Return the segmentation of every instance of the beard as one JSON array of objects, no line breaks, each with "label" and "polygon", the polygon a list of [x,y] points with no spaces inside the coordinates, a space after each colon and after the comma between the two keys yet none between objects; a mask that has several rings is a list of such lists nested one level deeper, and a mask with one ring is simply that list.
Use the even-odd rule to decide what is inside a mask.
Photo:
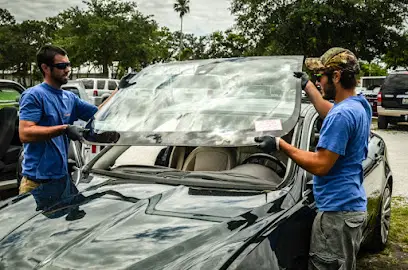
[{"label": "beard", "polygon": [[53,72],[51,72],[51,76],[54,81],[59,84],[62,85],[66,84],[68,81],[68,77],[69,73],[66,73],[62,75],[58,75]]},{"label": "beard", "polygon": [[335,100],[336,94],[336,90],[333,82],[328,82],[325,88],[324,89],[324,93],[323,98],[326,100]]}]

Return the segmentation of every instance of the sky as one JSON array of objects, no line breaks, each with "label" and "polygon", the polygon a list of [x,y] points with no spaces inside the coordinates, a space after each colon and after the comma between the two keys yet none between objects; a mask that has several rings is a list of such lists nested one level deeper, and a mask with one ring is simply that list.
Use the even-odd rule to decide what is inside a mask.
[{"label": "sky", "polygon": [[[190,13],[184,17],[184,32],[189,33],[193,33],[197,35],[205,35],[219,30],[223,31],[232,26],[234,22],[234,18],[230,13],[229,9],[230,5],[230,0],[190,0]],[[63,10],[76,5],[85,7],[81,0],[0,0],[0,7],[8,9],[18,22],[29,19],[41,20],[47,17],[51,17],[56,15]],[[174,0],[133,0],[138,4],[138,8],[144,15],[154,15],[154,19],[158,22],[160,26],[167,26],[171,31],[180,30],[180,20],[178,15],[173,9]]]}]

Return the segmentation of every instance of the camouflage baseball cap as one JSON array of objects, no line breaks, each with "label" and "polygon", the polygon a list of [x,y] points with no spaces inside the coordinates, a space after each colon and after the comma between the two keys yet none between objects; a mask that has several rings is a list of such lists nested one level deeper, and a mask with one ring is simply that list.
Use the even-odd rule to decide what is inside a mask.
[{"label": "camouflage baseball cap", "polygon": [[319,70],[336,69],[347,70],[353,72],[358,73],[360,69],[357,57],[349,50],[342,48],[338,47],[334,47],[325,52],[320,58],[306,58],[305,63],[306,67],[310,70],[316,71]]}]

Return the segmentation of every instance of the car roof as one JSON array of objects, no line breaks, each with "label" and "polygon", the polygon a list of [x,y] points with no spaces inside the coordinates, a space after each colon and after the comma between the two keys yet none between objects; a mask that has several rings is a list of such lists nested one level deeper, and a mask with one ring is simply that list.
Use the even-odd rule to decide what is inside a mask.
[{"label": "car roof", "polygon": [[20,90],[24,91],[26,88],[19,83],[12,80],[2,79],[0,79],[0,83],[3,84],[12,84],[18,86],[20,88],[22,89]]}]

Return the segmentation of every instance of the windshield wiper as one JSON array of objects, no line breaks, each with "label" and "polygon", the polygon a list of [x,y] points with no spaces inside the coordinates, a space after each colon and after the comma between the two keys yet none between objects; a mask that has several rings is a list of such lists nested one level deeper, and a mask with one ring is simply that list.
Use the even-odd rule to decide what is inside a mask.
[{"label": "windshield wiper", "polygon": [[139,171],[144,173],[146,172],[150,172],[154,174],[161,173],[159,172],[164,172],[177,171],[176,169],[158,165],[141,165],[131,164],[128,164],[124,165],[119,165],[111,168],[110,170],[115,170],[119,169],[123,170],[130,169],[135,169],[130,171],[135,172],[139,172]]}]

